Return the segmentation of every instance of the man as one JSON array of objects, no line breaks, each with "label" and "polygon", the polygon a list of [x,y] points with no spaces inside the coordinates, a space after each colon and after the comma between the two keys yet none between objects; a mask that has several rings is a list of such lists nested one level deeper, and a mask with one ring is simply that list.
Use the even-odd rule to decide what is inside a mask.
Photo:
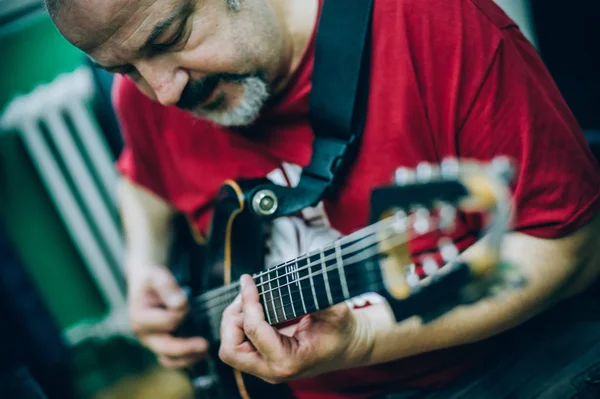
[{"label": "man", "polygon": [[[460,381],[459,387],[439,391],[444,399],[466,387],[457,377],[480,378],[466,372],[477,369],[496,341],[489,338],[521,324],[570,295],[584,290],[599,272],[595,246],[599,245],[600,172],[573,118],[533,48],[510,19],[491,0],[377,0],[374,6],[368,115],[361,149],[337,198],[314,210],[320,225],[290,220],[297,239],[284,232],[273,240],[293,253],[319,244],[322,230],[347,235],[367,222],[369,192],[376,186],[387,183],[396,168],[452,156],[488,160],[497,154],[515,158],[518,169],[514,189],[517,217],[514,233],[507,237],[503,255],[523,268],[530,284],[501,302],[486,301],[452,311],[434,323],[424,325],[413,319],[393,324],[385,303],[371,298],[369,306],[351,310],[345,303],[304,319],[284,333],[268,326],[258,304],[256,287],[245,277],[241,297],[224,313],[220,357],[230,365],[271,382],[289,382],[297,398],[365,398],[396,389],[403,398]],[[202,338],[182,339],[169,335],[186,314],[186,298],[165,266],[170,221],[175,211],[185,212],[201,234],[207,234],[214,196],[224,180],[265,176],[294,185],[299,168],[310,160],[312,134],[307,117],[316,25],[322,2],[310,0],[47,0],[52,17],[65,37],[88,54],[101,67],[126,76],[116,81],[115,103],[127,144],[118,164],[126,179],[122,193],[122,211],[127,237],[127,271],[131,320],[141,342],[156,352],[162,365],[184,368],[204,355],[208,345]],[[469,254],[479,249],[474,233],[481,226],[467,217],[455,228],[455,246]],[[436,248],[437,243],[429,241],[414,249],[416,257]],[[492,397],[481,394],[490,386],[482,386],[465,397]]]}]

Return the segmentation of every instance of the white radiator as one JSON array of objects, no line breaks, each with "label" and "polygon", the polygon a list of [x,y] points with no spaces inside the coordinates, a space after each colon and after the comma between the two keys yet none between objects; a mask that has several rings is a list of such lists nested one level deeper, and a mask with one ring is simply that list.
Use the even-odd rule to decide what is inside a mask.
[{"label": "white radiator", "polygon": [[125,296],[123,266],[123,241],[118,217],[116,195],[118,176],[114,165],[114,161],[89,105],[95,90],[91,72],[87,67],[82,67],[74,72],[62,75],[49,84],[37,88],[30,93],[16,98],[9,105],[0,119],[0,126],[3,131],[19,134],[55,206],[99,291],[109,308],[109,313],[121,314],[125,306]]}]

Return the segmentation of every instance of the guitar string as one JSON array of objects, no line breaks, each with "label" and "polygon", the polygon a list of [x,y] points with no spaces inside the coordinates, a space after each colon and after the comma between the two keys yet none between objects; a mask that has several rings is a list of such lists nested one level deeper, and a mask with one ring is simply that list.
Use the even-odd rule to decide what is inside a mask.
[{"label": "guitar string", "polygon": [[[232,289],[228,292],[218,297],[209,298],[207,301],[203,301],[203,305],[211,307],[218,306],[223,303],[227,302],[239,294],[239,283],[236,283],[234,289]],[[261,292],[259,290],[259,296],[262,297],[265,302],[275,301],[275,297],[271,293],[277,289],[272,289],[272,290]],[[312,277],[317,277],[322,275],[326,272],[319,268],[319,271],[306,276],[300,279],[294,280],[297,282]],[[365,259],[379,254],[379,250],[372,248],[372,254],[369,254]],[[337,265],[333,266],[330,266],[326,269],[327,273],[338,269]],[[348,263],[343,266],[346,273],[351,269],[347,266],[352,266],[354,263]],[[268,299],[265,295],[269,293],[272,297],[272,299]],[[293,292],[297,293],[300,292],[294,289]],[[352,261],[352,258],[348,259]],[[360,253],[364,253],[364,251]]]},{"label": "guitar string", "polygon": [[[215,309],[211,309],[200,314],[194,315],[194,320],[198,323],[208,320],[214,322],[215,326],[220,328],[223,312]],[[273,314],[269,309],[271,322],[268,324],[275,325],[292,320],[296,318],[305,316],[305,315],[310,314],[318,310],[314,305],[305,314],[302,312],[296,317],[289,317],[290,313],[282,312],[285,317],[281,318],[276,322]],[[383,281],[376,281],[364,286],[363,287],[364,292],[376,292],[380,291],[383,285]],[[341,300],[327,306],[328,307],[344,302],[346,300]],[[265,321],[270,322],[266,315],[266,310],[265,312]],[[285,306],[292,306],[290,303]],[[296,301],[295,304],[296,304],[301,301]],[[321,308],[322,311],[325,308]]]},{"label": "guitar string", "polygon": [[[362,253],[357,255],[357,259],[352,259],[355,261],[346,265],[346,276],[351,280],[354,274],[353,271],[357,271],[351,266],[360,266],[362,261],[366,260],[379,254],[379,251],[372,251],[374,254],[368,254]],[[293,297],[293,294],[299,294],[302,289],[303,293],[307,288],[295,289],[296,288],[290,290],[292,295],[286,290],[281,296],[273,297],[270,299],[266,298],[265,293],[259,293],[264,301],[268,301],[265,305],[283,300],[288,297]],[[211,307],[218,307],[218,306],[233,300],[239,293],[239,292],[230,292],[225,296],[218,298],[223,300],[218,302],[212,301],[208,301],[203,305],[208,305]],[[337,266],[328,266],[323,272],[315,273],[314,276],[318,276],[324,274],[325,271],[329,273],[337,270]],[[341,281],[341,280],[337,274],[335,274],[329,277],[335,284]],[[330,284],[330,290],[338,289],[338,285]],[[365,264],[361,264],[366,268],[373,268],[373,266]],[[340,283],[339,290],[343,291]],[[284,304],[284,306],[288,306],[292,303]],[[363,257],[365,259],[358,259],[359,257]],[[279,310],[280,307],[274,308]],[[301,284],[296,286],[301,287]]]},{"label": "guitar string", "polygon": [[[365,251],[353,256],[350,263],[347,263],[348,271],[356,271],[356,267],[349,267],[354,266],[362,265],[372,270],[378,267],[375,265],[365,265],[361,262],[379,254],[379,250],[375,248],[371,248],[370,250]],[[230,295],[230,301],[222,300],[225,298],[220,298],[221,300],[216,303],[214,302],[209,304],[209,301],[207,301],[208,308],[201,308],[201,310],[194,313],[194,318],[202,317],[203,313],[210,312],[211,309],[223,308],[219,305],[225,305],[225,307],[234,300],[237,295]],[[303,302],[300,300],[296,300],[284,305],[285,306],[293,306]],[[336,270],[336,266],[330,266],[327,270],[328,271]],[[295,293],[299,293],[299,290],[294,290]],[[315,275],[323,274],[325,272],[321,272]],[[271,300],[274,304],[275,299]],[[276,309],[280,309],[283,307],[279,307]],[[265,301],[266,298],[262,297]]]},{"label": "guitar string", "polygon": [[[326,248],[333,249],[337,244],[342,245],[354,241],[360,240],[370,235],[377,233],[382,226],[387,226],[398,222],[397,217],[388,217],[359,230],[358,231],[347,236],[343,236],[331,243],[327,244],[324,248],[313,250],[295,259],[295,261],[302,260],[311,256],[320,255],[320,252]],[[290,260],[272,268],[260,272],[256,275],[259,277],[265,274],[287,266],[294,260]]]},{"label": "guitar string", "polygon": [[[229,305],[234,300],[236,296],[231,296],[229,301],[223,301],[216,306],[214,305],[208,308],[204,308],[192,314],[193,319],[197,322],[201,322],[209,318],[218,322],[220,322],[225,307]],[[364,287],[364,292],[379,291],[382,287],[383,281],[373,281]],[[295,306],[303,302],[300,300],[295,300],[283,305],[285,306]],[[372,265],[365,265],[368,272],[378,268],[374,264]],[[288,315],[285,311],[281,312],[285,315],[284,320],[279,320],[279,322],[283,322],[293,319],[287,317]],[[348,275],[352,276],[359,273],[353,273],[357,271],[350,268]],[[361,263],[357,262],[349,265],[350,266],[354,266]],[[265,313],[272,310],[265,307]],[[276,310],[282,309],[284,307],[277,307]],[[342,289],[336,288],[336,293]],[[329,303],[327,307],[334,305]],[[274,313],[272,318],[275,319]],[[339,303],[344,301],[342,299]],[[312,306],[315,306],[314,302]],[[293,291],[297,293],[298,291]]]},{"label": "guitar string", "polygon": [[[361,240],[367,237],[378,233],[380,228],[384,227],[388,227],[399,221],[394,217],[388,217],[367,227],[347,236],[342,237],[336,241],[325,246],[324,248],[335,246],[338,241],[340,246],[341,245],[351,242]],[[258,272],[253,278],[258,278],[269,273],[275,272],[292,264],[297,262],[320,254],[321,249],[317,249],[307,253],[266,270]],[[236,282],[231,284],[216,288],[206,293],[202,294],[203,295],[219,296],[222,291],[226,291],[233,284],[237,284]],[[286,277],[283,275],[279,277]]]},{"label": "guitar string", "polygon": [[[312,307],[310,303],[307,305],[302,299],[298,300],[293,300],[293,295],[285,293],[280,297],[269,299],[263,297],[264,301],[269,301],[262,304],[266,315],[267,311],[270,317],[273,313],[273,318],[277,320],[277,322],[283,322],[294,318],[289,316],[285,309],[287,307],[292,307],[292,311],[296,309],[296,305],[301,304],[304,306]],[[211,313],[209,317],[220,316],[225,307],[233,301],[237,295],[237,293],[230,293],[227,300],[220,303],[221,307],[213,307],[203,310],[206,312]],[[384,287],[383,280],[371,282],[369,286],[373,287],[377,291]],[[362,265],[368,273],[369,272],[380,267],[376,264],[372,263]],[[372,252],[371,254],[362,253],[355,255],[356,258],[363,257],[367,259],[378,254],[377,250]],[[347,270],[347,275],[352,283],[352,277],[357,273],[353,273],[353,268],[349,267]],[[331,287],[332,293],[338,294],[338,291],[342,291],[341,285],[340,287],[335,286]],[[302,289],[303,293],[306,289],[299,285],[300,289],[298,290],[294,289],[292,293],[298,294]],[[277,310],[283,309],[283,318],[279,318]],[[361,259],[357,262],[354,262],[347,265],[348,266],[360,265]],[[291,301],[288,303],[283,303],[283,298],[290,297]],[[329,277],[339,281],[339,276],[335,274]],[[335,271],[336,267],[334,266],[328,268],[327,272]],[[315,309],[310,312],[304,313],[305,314],[318,310],[314,301],[312,301]],[[368,289],[363,288],[360,293],[368,292]],[[277,302],[281,302],[282,306],[275,306]],[[327,308],[333,304],[328,303]],[[338,303],[343,301],[346,299],[341,299]]]},{"label": "guitar string", "polygon": [[[348,255],[358,251],[362,251],[369,247],[373,246],[387,240],[394,235],[395,231],[390,231],[388,235],[382,237],[381,235],[375,236],[376,240],[372,240],[373,236],[364,239],[353,246],[351,251],[348,246],[342,256],[343,261]],[[291,273],[286,273],[268,281],[275,282],[275,287],[268,291],[263,291],[259,288],[265,284],[257,284],[257,287],[261,293],[271,292],[284,287],[279,285],[278,279],[284,277],[306,270],[310,274],[307,276],[318,276],[324,273],[320,272],[313,273],[311,267],[323,265],[321,258],[317,261],[311,262],[296,269]],[[212,299],[217,299],[228,292],[234,290],[239,291],[239,282],[236,282],[224,287],[228,288],[225,290],[221,289],[219,295],[214,295],[214,290],[201,295],[193,299],[197,302],[206,302]],[[336,259],[335,254],[324,257],[326,262]],[[256,281],[256,276],[252,278]]]},{"label": "guitar string", "polygon": [[[265,313],[269,312],[269,317],[272,313],[275,319],[279,322],[284,322],[292,319],[296,317],[289,317],[288,313],[285,310],[286,307],[292,307],[292,314],[295,310],[297,305],[301,303],[303,307],[306,306],[311,307],[311,304],[306,305],[304,299],[294,300],[292,293],[297,294],[302,291],[303,293],[306,289],[299,285],[300,289],[298,290],[294,289],[289,295],[285,293],[279,297],[270,299],[264,298],[263,299],[268,302],[262,304],[264,309]],[[370,282],[370,286],[375,288],[375,292],[385,287],[383,280]],[[366,264],[362,264],[365,269],[364,270],[368,272],[379,269],[379,266],[375,263],[370,263]],[[363,252],[355,255],[356,258],[363,256],[365,260],[379,254],[377,251],[372,251],[374,254],[366,254]],[[356,273],[352,273],[353,268],[349,267],[347,269],[347,276],[349,277],[350,285],[354,285],[351,283],[356,283],[356,280],[352,280],[352,278]],[[332,295],[343,292],[342,286],[335,286],[330,287]],[[237,293],[233,295],[228,295],[229,302],[219,304],[226,307],[226,306],[234,300],[237,295]],[[448,260],[447,267],[451,267],[460,257],[455,257],[452,259]],[[301,315],[310,313],[313,311],[319,310],[316,306],[314,299],[312,306],[316,308],[310,312],[301,313]],[[329,278],[340,282],[338,274],[334,274],[334,275]],[[361,259],[357,262],[350,263],[346,266],[360,265]],[[283,317],[279,318],[277,310],[283,309]],[[336,266],[332,266],[327,269],[327,272],[335,271]],[[291,298],[290,302],[286,303],[282,303],[285,297]],[[335,302],[336,303],[342,302],[353,297],[352,295],[350,298],[345,298]],[[361,293],[369,292],[368,289],[362,288]],[[225,308],[220,308],[219,316]],[[328,303],[326,307],[332,306],[334,304]],[[210,312],[216,308],[209,308],[208,311]],[[423,280],[423,283],[430,278],[428,277]],[[277,302],[281,302],[281,306],[277,305]],[[383,276],[379,275],[378,277],[382,278]],[[323,302],[317,301],[318,304]],[[323,300],[324,296],[320,296]]]},{"label": "guitar string", "polygon": [[[338,265],[326,266],[327,260],[331,260],[336,258],[334,255],[322,260],[316,261],[297,270],[309,269],[308,274],[301,278],[286,282],[275,288],[269,289],[265,291],[260,291],[262,294],[269,293],[282,288],[286,287],[302,280],[309,279],[312,277],[325,274],[325,270],[330,271],[345,267],[342,265]],[[393,238],[397,238],[397,240],[392,247],[406,242],[404,235],[399,234],[395,236],[392,230],[392,234],[388,237],[368,243],[366,243],[362,249],[358,251],[352,251],[354,252],[359,252],[347,259],[352,259],[372,247],[386,241],[389,241]],[[313,266],[321,266],[325,263],[325,269],[321,269],[315,273],[311,273],[310,269]],[[380,254],[386,250],[377,248],[374,254]],[[277,280],[285,275],[284,275],[273,280]],[[293,273],[289,273],[288,275],[296,272],[295,270]],[[373,255],[368,257],[375,256]]]},{"label": "guitar string", "polygon": [[[316,262],[311,265],[307,265],[302,269],[309,269],[308,274],[300,279],[295,279],[291,282],[279,285],[272,289],[265,291],[259,291],[259,295],[263,297],[265,301],[275,302],[275,298],[272,292],[302,280],[310,279],[312,277],[323,275],[324,273],[322,268],[318,271],[314,273],[310,272],[310,267],[315,266],[320,266],[322,262]],[[214,301],[220,302],[224,296],[231,297],[235,297],[239,292],[239,283],[236,283],[229,286],[231,291],[217,297],[209,298],[197,298],[198,300],[202,299],[205,304],[215,305]],[[391,236],[396,238],[397,243],[392,244],[392,247],[402,242],[398,234],[394,235],[392,231]],[[335,271],[338,267],[337,264],[326,268],[327,272]],[[366,259],[380,253],[380,249],[376,248],[373,254],[366,255]],[[271,293],[272,300],[267,299],[265,294]],[[382,241],[389,240],[389,237],[385,237],[380,240]],[[363,247],[367,248],[374,245],[375,244],[366,245]],[[365,252],[363,248],[363,252],[359,252],[358,255]],[[339,276],[334,276],[336,280]],[[279,299],[280,295],[276,297]],[[354,259],[351,256],[350,259]],[[279,276],[280,278],[285,276]],[[276,284],[280,284],[277,281]],[[295,290],[294,292],[300,292]]]},{"label": "guitar string", "polygon": [[[257,287],[264,285],[273,283],[278,284],[277,279],[295,274],[299,271],[309,269],[314,266],[320,266],[324,260],[326,262],[337,258],[337,254],[333,253],[327,255],[323,258],[313,261],[291,271],[287,271],[283,274],[270,278],[270,273],[277,272],[279,269],[288,267],[301,261],[307,258],[310,260],[310,256],[320,256],[320,251],[326,251],[327,249],[312,251],[310,255],[306,255],[286,262],[276,267],[258,273],[252,276],[255,281],[266,274],[269,280],[258,282]],[[349,241],[357,241],[341,250],[342,254],[342,259],[349,254],[389,239],[389,235],[383,238],[378,237],[379,241],[364,243],[368,239],[372,239],[375,234],[382,233],[384,229],[393,229],[393,225],[399,222],[394,218],[387,218],[396,220],[389,221],[382,229],[360,239],[361,241],[355,239]],[[193,299],[195,301],[205,301],[212,297],[218,297],[231,289],[237,289],[239,282],[235,282],[212,290],[198,296]],[[406,230],[402,232],[392,231],[393,234],[406,236]],[[335,243],[330,245],[332,250],[335,248]],[[281,286],[276,286],[273,290],[281,288]],[[431,231],[429,228],[426,232]]]},{"label": "guitar string", "polygon": [[313,256],[319,255],[324,251],[331,249],[335,249],[335,245],[342,245],[361,240],[367,237],[378,233],[381,228],[385,228],[398,223],[398,219],[392,216],[381,220],[355,232],[355,233],[342,237],[326,245],[322,248],[318,248],[298,257],[298,258],[287,261],[270,269],[264,270],[257,273],[257,277],[259,277],[287,266],[291,263],[297,262]]}]

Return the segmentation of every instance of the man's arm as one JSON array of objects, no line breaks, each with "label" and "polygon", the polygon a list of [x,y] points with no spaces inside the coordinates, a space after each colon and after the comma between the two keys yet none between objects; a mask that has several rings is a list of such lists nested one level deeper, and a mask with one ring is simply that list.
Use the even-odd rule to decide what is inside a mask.
[{"label": "man's arm", "polygon": [[[596,250],[600,242],[600,213],[592,221],[569,236],[558,239],[540,239],[520,233],[512,233],[506,237],[502,252],[505,260],[516,264],[528,280],[524,289],[507,291],[496,299],[486,299],[471,305],[458,307],[429,324],[423,324],[417,316],[396,324],[387,304],[378,304],[358,310],[350,310],[346,304],[337,305],[303,318],[291,336],[270,326],[265,320],[256,286],[250,276],[241,276],[241,296],[224,312],[221,333],[220,358],[229,365],[273,383],[312,376],[331,371],[388,362],[427,352],[479,341],[513,328],[545,310],[559,301],[588,287],[600,274],[600,251]],[[478,242],[461,255],[467,260],[483,249]]]},{"label": "man's arm", "polygon": [[170,232],[171,222],[175,212],[167,203],[147,190],[125,179],[120,189],[120,198],[122,218],[125,233],[126,247],[125,261],[128,286],[128,302],[131,324],[140,341],[157,354],[159,361],[166,367],[186,367],[196,362],[206,354],[208,344],[203,338],[182,339],[171,335],[184,318],[188,310],[187,297],[166,265],[171,242]]},{"label": "man's arm", "polygon": [[[423,324],[417,317],[395,324],[387,304],[379,304],[366,308],[355,310],[358,318],[368,325],[373,345],[368,356],[367,364],[381,363],[440,349],[471,343],[485,339],[517,326],[562,300],[585,289],[597,279],[600,273],[600,213],[586,225],[571,235],[557,239],[540,239],[520,233],[512,233],[506,237],[502,252],[505,260],[514,264],[522,271],[528,281],[526,287],[507,292],[499,298],[485,299],[472,305],[458,307],[431,323]],[[463,253],[464,259],[468,260],[480,252],[483,247],[478,243]]]},{"label": "man's arm", "polygon": [[125,263],[128,275],[150,265],[166,265],[170,242],[170,224],[175,212],[165,201],[145,189],[125,178],[124,178],[119,189],[122,222],[125,235],[126,253]]}]

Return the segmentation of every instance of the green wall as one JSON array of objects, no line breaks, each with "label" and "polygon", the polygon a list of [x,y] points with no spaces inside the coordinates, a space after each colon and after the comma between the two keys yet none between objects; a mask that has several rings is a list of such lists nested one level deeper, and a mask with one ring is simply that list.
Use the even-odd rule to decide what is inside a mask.
[{"label": "green wall", "polygon": [[[0,132],[0,159],[2,176],[0,190],[0,215],[26,267],[61,327],[66,327],[85,318],[99,316],[105,312],[105,305],[95,288],[52,203],[21,141],[14,132]],[[0,110],[16,95],[29,92],[39,84],[50,82],[60,73],[72,71],[81,64],[83,55],[63,39],[45,14],[3,28],[0,32]]]}]

